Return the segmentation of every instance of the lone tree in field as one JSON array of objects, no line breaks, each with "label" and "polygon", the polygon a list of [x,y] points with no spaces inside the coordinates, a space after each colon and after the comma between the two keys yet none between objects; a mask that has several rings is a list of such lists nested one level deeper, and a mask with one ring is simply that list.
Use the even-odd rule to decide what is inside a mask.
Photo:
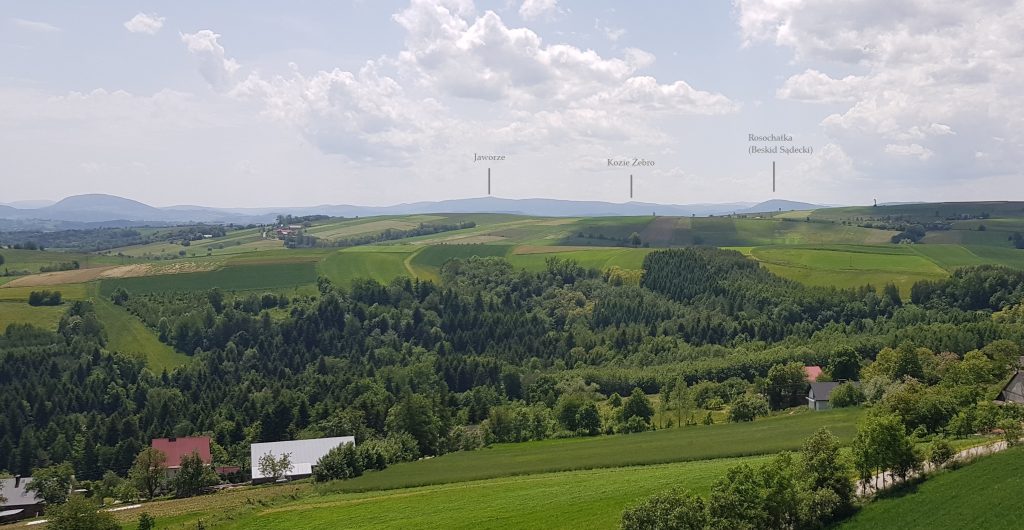
[{"label": "lone tree in field", "polygon": [[291,453],[284,453],[278,457],[275,457],[272,451],[260,456],[258,463],[258,468],[261,474],[268,478],[270,478],[275,482],[286,476],[293,468],[291,460]]},{"label": "lone tree in field", "polygon": [[180,469],[172,481],[176,497],[189,497],[197,495],[204,489],[217,483],[219,479],[211,468],[204,464],[199,454],[194,451],[181,458]]},{"label": "lone tree in field", "polygon": [[138,454],[132,467],[129,472],[129,478],[138,491],[146,494],[147,498],[152,499],[162,486],[166,469],[166,456],[163,452],[151,447],[146,447]]},{"label": "lone tree in field", "polygon": [[621,419],[624,423],[632,417],[640,417],[645,423],[649,423],[654,414],[654,409],[649,400],[641,388],[634,388],[630,396],[624,401],[621,413]]}]

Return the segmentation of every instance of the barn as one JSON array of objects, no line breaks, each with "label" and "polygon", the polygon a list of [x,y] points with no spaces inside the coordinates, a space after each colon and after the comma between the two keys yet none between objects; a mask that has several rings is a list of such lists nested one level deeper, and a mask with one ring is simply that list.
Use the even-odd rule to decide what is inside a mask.
[{"label": "barn", "polygon": [[252,479],[254,484],[271,480],[271,477],[264,476],[259,469],[259,459],[267,454],[272,454],[277,457],[286,453],[290,454],[292,469],[284,475],[290,479],[304,478],[312,475],[312,471],[318,460],[325,455],[332,449],[344,444],[355,444],[355,438],[351,436],[259,443],[252,444],[250,448]]}]

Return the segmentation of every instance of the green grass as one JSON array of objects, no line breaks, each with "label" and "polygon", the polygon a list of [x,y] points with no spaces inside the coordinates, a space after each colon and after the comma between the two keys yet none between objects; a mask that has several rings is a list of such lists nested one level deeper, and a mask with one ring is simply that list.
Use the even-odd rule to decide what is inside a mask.
[{"label": "green grass", "polygon": [[212,271],[102,280],[100,291],[102,296],[107,297],[118,287],[123,287],[133,294],[180,291],[198,291],[211,289],[217,287],[224,290],[235,291],[259,289],[282,289],[316,283],[316,268],[314,262],[277,262],[263,263],[255,262],[243,264],[231,265]]},{"label": "green grass", "polygon": [[917,281],[944,278],[949,273],[931,259],[916,252],[914,248],[907,246],[830,245],[821,247],[789,246],[758,247],[751,249],[750,255],[759,261],[775,274],[809,285],[849,288],[871,284],[878,289],[890,282],[895,283],[904,294],[909,294],[910,287]]},{"label": "green grass", "polygon": [[887,528],[916,529],[958,529],[962,528],[1011,529],[1021,528],[1024,517],[1024,504],[1019,493],[1024,489],[1024,448],[1014,448],[979,460],[961,469],[942,473],[910,489],[870,503],[841,527],[849,530]]},{"label": "green grass", "polygon": [[407,246],[368,246],[366,247],[354,247],[334,252],[318,264],[317,269],[319,273],[325,276],[338,285],[349,285],[354,279],[367,278],[386,283],[397,277],[411,275],[404,261],[417,249]]},{"label": "green grass", "polygon": [[24,303],[27,307],[27,301],[31,292],[44,290],[59,291],[62,295],[63,300],[83,300],[87,298],[91,295],[89,285],[82,283],[76,284],[68,284],[32,287],[4,287],[0,288],[0,302],[4,301],[11,302],[19,302]]},{"label": "green grass", "polygon": [[0,266],[0,275],[6,269],[11,271],[20,270],[27,270],[32,273],[40,272],[39,267],[73,261],[79,261],[81,268],[85,268],[108,265],[121,264],[123,259],[112,256],[104,256],[77,252],[47,251],[38,251],[14,249],[0,249],[0,253],[4,258],[4,264]]},{"label": "green grass", "polygon": [[471,245],[446,244],[426,246],[409,258],[409,265],[417,277],[439,281],[440,277],[440,269],[449,259],[465,259],[476,256],[483,257],[506,257],[513,247],[509,245],[497,245],[475,244]]},{"label": "green grass", "polygon": [[724,459],[646,466],[554,473],[361,494],[333,494],[308,497],[268,509],[255,511],[234,521],[224,524],[223,528],[281,529],[356,528],[617,528],[624,508],[652,494],[679,486],[706,496],[714,482],[729,468],[743,462],[758,462],[764,458],[743,459]]},{"label": "green grass", "polygon": [[96,313],[106,332],[108,341],[107,350],[131,354],[145,358],[150,369],[158,375],[164,369],[169,371],[186,363],[190,358],[186,355],[159,341],[158,337],[138,319],[122,308],[103,298],[97,298],[95,302]]},{"label": "green grass", "polygon": [[636,434],[547,440],[514,444],[500,444],[476,451],[451,453],[440,457],[392,466],[388,469],[336,484],[336,489],[348,492],[388,489],[550,472],[710,459],[772,453],[799,448],[802,442],[820,427],[827,427],[846,442],[853,438],[856,423],[863,413],[858,408],[816,413],[804,412],[764,419],[751,423],[685,427]]},{"label": "green grass", "polygon": [[[642,233],[656,218],[652,216],[636,216],[624,217],[607,217],[585,218],[564,227],[569,233],[557,244],[562,245],[578,245],[609,246],[609,239],[623,241],[633,233]],[[580,232],[594,236],[590,238],[586,237],[578,237]],[[603,236],[601,239],[595,236]]]},{"label": "green grass", "polygon": [[24,324],[30,324],[53,331],[56,327],[62,315],[66,309],[66,305],[33,307],[22,301],[0,301],[0,333],[5,332],[8,326],[15,323]]},{"label": "green grass", "polygon": [[1024,202],[991,201],[985,202],[957,202],[892,205],[874,207],[870,206],[827,208],[815,210],[810,215],[812,219],[843,220],[852,220],[874,218],[879,218],[887,216],[907,216],[919,221],[939,221],[965,214],[975,216],[986,213],[995,218],[1001,218],[1024,217]]},{"label": "green grass", "polygon": [[635,248],[604,248],[589,250],[573,250],[559,251],[557,247],[552,247],[553,252],[521,254],[512,254],[508,256],[509,261],[516,267],[532,271],[543,270],[546,266],[546,259],[553,257],[572,260],[587,268],[593,268],[601,270],[614,266],[626,269],[638,269],[642,268],[644,257],[655,249]]}]

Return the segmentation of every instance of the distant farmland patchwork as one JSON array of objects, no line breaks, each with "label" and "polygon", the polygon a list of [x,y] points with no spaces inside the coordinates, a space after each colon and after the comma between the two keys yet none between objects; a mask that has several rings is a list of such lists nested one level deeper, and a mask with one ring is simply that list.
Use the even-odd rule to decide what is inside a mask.
[{"label": "distant farmland patchwork", "polygon": [[[29,307],[25,302],[30,291],[45,288],[61,291],[66,301],[108,295],[119,286],[133,293],[197,290],[291,290],[313,286],[319,274],[342,286],[362,277],[386,283],[401,276],[440,281],[440,269],[449,259],[476,257],[503,257],[516,267],[532,271],[542,270],[551,257],[571,259],[590,269],[641,269],[644,256],[655,248],[692,245],[710,245],[734,248],[777,274],[810,285],[852,288],[869,284],[879,288],[892,281],[906,296],[914,282],[945,277],[959,267],[990,263],[1024,269],[1024,251],[1013,248],[1007,241],[1015,230],[1024,230],[1024,210],[998,203],[970,207],[1008,217],[955,221],[951,230],[929,232],[922,245],[894,245],[888,242],[894,231],[857,227],[853,221],[886,212],[912,211],[939,219],[965,207],[944,205],[866,208],[841,208],[740,217],[673,217],[539,218],[505,214],[437,214],[333,220],[314,224],[307,232],[329,240],[418,227],[422,223],[476,222],[476,227],[365,246],[343,248],[285,249],[279,239],[264,239],[262,228],[229,231],[225,236],[197,241],[187,247],[164,241],[97,254],[4,249],[6,270],[37,272],[42,267],[76,259],[87,270],[25,276],[0,276],[0,332],[13,322],[38,323],[53,330],[63,308]],[[153,350],[154,366],[171,366],[182,361],[176,352],[159,348],[154,338],[119,320],[120,308],[99,308],[114,330],[113,341],[133,350]],[[636,232],[645,248],[622,246]]]}]

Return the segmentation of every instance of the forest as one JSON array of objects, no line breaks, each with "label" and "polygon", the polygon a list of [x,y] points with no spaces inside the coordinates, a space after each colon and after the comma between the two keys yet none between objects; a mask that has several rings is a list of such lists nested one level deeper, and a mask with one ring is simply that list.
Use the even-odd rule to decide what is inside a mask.
[{"label": "forest", "polygon": [[[321,277],[314,295],[220,291],[137,294],[118,288],[110,298],[157,332],[160,340],[192,356],[193,362],[172,372],[152,373],[139,358],[107,350],[106,333],[89,301],[70,301],[56,331],[12,323],[0,340],[0,471],[26,475],[66,464],[85,482],[127,476],[152,437],[211,435],[215,464],[248,468],[250,443],[347,434],[381,448],[380,465],[500,442],[634,432],[668,426],[652,421],[658,406],[673,410],[667,425],[714,421],[710,412],[731,404],[728,420],[743,421],[803,402],[802,364],[825,366],[825,377],[864,381],[859,389],[846,389],[849,405],[867,401],[899,418],[910,432],[967,434],[995,428],[1003,416],[985,403],[987,388],[1002,379],[1020,355],[1024,336],[1024,272],[991,266],[960,269],[949,279],[918,283],[906,301],[894,286],[850,290],[810,287],[780,278],[736,252],[707,247],[654,251],[646,257],[639,286],[553,257],[542,272],[519,271],[502,258],[452,259],[441,268],[441,283],[400,278],[386,285],[367,280],[340,287]],[[660,394],[657,407],[647,396]]]}]

